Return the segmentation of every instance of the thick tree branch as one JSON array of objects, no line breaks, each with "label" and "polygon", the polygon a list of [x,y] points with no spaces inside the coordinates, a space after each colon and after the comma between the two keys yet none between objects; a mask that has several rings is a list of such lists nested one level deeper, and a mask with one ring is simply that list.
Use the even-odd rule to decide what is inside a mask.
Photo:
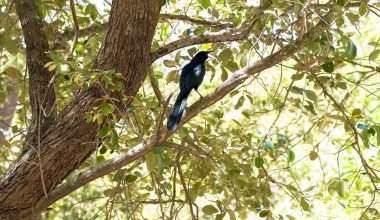
[{"label": "thick tree branch", "polygon": [[[227,80],[223,83],[215,90],[207,96],[201,99],[192,105],[182,119],[178,129],[184,124],[196,116],[204,109],[212,105],[220,100],[250,77],[287,59],[302,49],[316,38],[327,29],[328,29],[338,15],[342,12],[342,8],[333,7],[314,28],[310,29],[309,32],[304,35],[301,40],[297,40],[289,44],[273,54],[247,67],[237,71]],[[164,141],[174,133],[167,130],[164,130],[151,138],[144,144],[140,144],[130,150],[126,153],[120,155],[96,167],[91,168],[80,175],[74,180],[57,188],[49,194],[48,201],[43,198],[38,202],[45,205],[50,204],[68,194],[74,190],[99,177],[119,169],[144,155],[157,146],[166,142]]]},{"label": "thick tree branch", "polygon": [[[111,159],[102,164],[96,166],[80,174],[73,180],[57,188],[48,194],[48,198],[43,198],[37,203],[37,207],[42,209],[47,207],[63,197],[74,191],[84,185],[94,180],[118,169],[146,155],[157,143],[157,137],[151,139],[151,141],[137,145],[130,150]],[[158,139],[162,139],[162,137]]]},{"label": "thick tree branch", "polygon": [[158,49],[152,53],[151,58],[153,62],[161,57],[181,48],[198,44],[209,43],[225,42],[230,41],[235,41],[242,40],[247,37],[247,36],[252,29],[257,20],[272,3],[272,0],[264,0],[262,4],[257,8],[255,12],[251,18],[247,19],[248,20],[245,24],[238,28],[229,30],[226,32],[214,34],[206,35],[199,35],[183,38],[168,44]]},{"label": "thick tree branch", "polygon": [[[208,20],[195,19],[185,15],[164,14],[160,14],[160,18],[166,20],[179,20],[199,25],[208,26],[219,28],[231,28],[235,26],[232,24],[226,23],[222,23],[207,21]],[[102,24],[96,24],[89,27],[85,28],[79,30],[78,35],[79,37],[83,37],[100,33],[106,31],[108,24],[109,23],[106,23]],[[72,30],[66,32],[62,34],[62,38],[64,39],[68,39],[73,38],[75,34],[75,29],[73,32]]]},{"label": "thick tree branch", "polygon": [[234,27],[234,25],[229,23],[225,23],[213,22],[205,20],[195,19],[185,15],[169,14],[160,14],[160,18],[163,19],[181,20],[182,21],[191,23],[199,25],[208,26],[219,28],[230,28]]},{"label": "thick tree branch", "polygon": [[[37,154],[35,146],[30,148],[16,161],[12,165],[5,174],[0,177],[0,219],[34,219],[45,207],[41,206],[37,207],[36,204],[43,195],[43,185],[46,187],[47,192],[51,191],[59,184],[74,170],[88,158],[97,148],[99,144],[97,140],[98,127],[97,123],[88,123],[84,120],[86,115],[101,104],[103,92],[97,85],[89,89],[79,91],[72,101],[52,124],[46,132],[41,132],[38,146],[40,146]],[[126,88],[125,95],[133,97],[138,91],[147,75],[150,64],[150,56],[151,44],[158,20],[161,4],[161,0],[141,0],[137,2],[133,0],[113,0],[109,25],[95,65],[95,69],[114,70],[123,74],[125,79],[124,83]],[[18,9],[28,14],[31,9],[23,8],[31,5],[33,1],[29,0],[17,0],[20,4]],[[38,19],[37,14],[30,16],[30,20],[20,19],[23,25],[33,25]],[[37,48],[47,48],[47,44],[38,45],[42,42],[33,42],[31,49],[39,55]],[[46,62],[43,57],[38,57],[35,63],[43,66]],[[40,172],[42,166],[45,182],[41,185]],[[112,98],[118,98],[119,93],[113,93]],[[29,30],[32,34],[37,30]],[[26,36],[26,44],[30,43]],[[37,32],[43,29],[38,28]],[[46,83],[48,86],[49,79]],[[128,106],[131,100],[126,105]]]}]

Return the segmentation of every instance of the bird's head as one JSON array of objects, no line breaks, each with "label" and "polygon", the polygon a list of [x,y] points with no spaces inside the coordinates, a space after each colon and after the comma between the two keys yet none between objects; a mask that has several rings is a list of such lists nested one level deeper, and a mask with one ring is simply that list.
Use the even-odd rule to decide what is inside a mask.
[{"label": "bird's head", "polygon": [[193,57],[192,61],[203,63],[207,60],[208,56],[208,55],[210,51],[201,51],[199,52]]}]

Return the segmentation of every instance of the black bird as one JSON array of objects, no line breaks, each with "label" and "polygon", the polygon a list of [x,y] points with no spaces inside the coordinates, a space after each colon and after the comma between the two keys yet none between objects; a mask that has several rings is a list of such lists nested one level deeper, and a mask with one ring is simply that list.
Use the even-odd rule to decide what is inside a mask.
[{"label": "black bird", "polygon": [[180,80],[179,84],[180,88],[180,92],[177,98],[171,113],[168,119],[167,126],[167,130],[174,130],[178,125],[182,116],[183,112],[186,107],[186,102],[189,95],[192,89],[193,89],[202,97],[200,93],[197,91],[203,80],[205,73],[205,66],[204,64],[208,57],[208,51],[201,51],[196,54],[189,63],[185,65],[181,72]]}]

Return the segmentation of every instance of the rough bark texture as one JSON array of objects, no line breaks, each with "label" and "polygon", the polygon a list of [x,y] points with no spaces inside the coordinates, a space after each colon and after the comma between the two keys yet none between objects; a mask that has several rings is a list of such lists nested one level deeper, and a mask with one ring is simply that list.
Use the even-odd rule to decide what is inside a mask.
[{"label": "rough bark texture", "polygon": [[[35,207],[36,202],[44,195],[41,177],[40,164],[43,170],[44,184],[48,192],[55,188],[59,183],[82,163],[97,147],[97,125],[84,122],[85,114],[98,105],[102,94],[99,89],[94,87],[86,91],[80,91],[72,101],[49,127],[47,131],[42,133],[40,137],[40,143],[27,150],[7,171],[0,179],[0,219],[34,219],[45,207]],[[161,0],[114,0],[111,11],[110,22],[103,44],[98,56],[96,67],[100,69],[113,69],[125,75],[126,95],[134,96],[137,92],[147,74],[150,63],[150,51],[152,39],[159,16]],[[33,45],[31,50],[26,39],[28,57],[28,61],[40,62],[44,59],[35,54],[30,54],[37,45]],[[32,0],[19,0],[25,8],[33,5]],[[32,16],[31,20],[37,22],[38,18]]]},{"label": "rough bark texture", "polygon": [[43,66],[50,61],[51,61],[47,54],[49,50],[48,40],[43,28],[42,22],[38,16],[37,9],[34,1],[26,0],[16,0],[15,3],[17,13],[19,17],[23,32],[27,54],[27,68],[29,76],[29,94],[32,111],[32,120],[29,127],[26,148],[29,144],[32,145],[37,143],[37,137],[38,133],[44,133],[50,126],[56,116],[55,105],[55,92],[53,86],[48,86],[51,79],[54,73],[49,71]]}]

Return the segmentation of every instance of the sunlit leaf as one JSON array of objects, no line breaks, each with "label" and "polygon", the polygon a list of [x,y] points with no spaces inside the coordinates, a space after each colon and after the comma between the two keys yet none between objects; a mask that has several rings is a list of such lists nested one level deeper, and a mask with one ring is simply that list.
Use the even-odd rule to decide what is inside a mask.
[{"label": "sunlit leaf", "polygon": [[264,159],[262,157],[258,156],[256,158],[255,156],[254,164],[255,162],[255,167],[258,168],[262,168],[262,167],[264,163]]},{"label": "sunlit leaf", "polygon": [[290,163],[294,161],[295,159],[295,153],[290,149],[288,149],[287,152],[287,159],[288,163]]},{"label": "sunlit leaf", "polygon": [[205,214],[210,215],[214,214],[218,212],[218,209],[211,205],[207,205],[203,207],[202,210]]},{"label": "sunlit leaf", "polygon": [[361,1],[359,8],[359,13],[362,17],[363,16],[366,14],[367,10],[367,5],[365,1]]},{"label": "sunlit leaf", "polygon": [[309,156],[310,160],[314,160],[318,158],[318,153],[315,151],[311,151],[309,154]]},{"label": "sunlit leaf", "polygon": [[300,204],[303,209],[303,210],[308,211],[310,211],[310,206],[308,202],[303,198],[301,198]]},{"label": "sunlit leaf", "polygon": [[346,90],[347,88],[347,84],[346,83],[341,81],[342,82],[338,82],[336,85],[336,87],[341,89]]},{"label": "sunlit leaf", "polygon": [[305,90],[304,92],[307,98],[308,98],[313,101],[316,101],[317,100],[317,96],[315,92],[311,90]]},{"label": "sunlit leaf", "polygon": [[202,6],[203,8],[207,8],[211,6],[211,1],[209,0],[198,0]]},{"label": "sunlit leaf", "polygon": [[172,60],[164,60],[164,65],[168,67],[175,67],[177,64],[177,62]]},{"label": "sunlit leaf", "polygon": [[154,154],[152,153],[148,153],[145,157],[145,161],[147,168],[149,172],[153,172],[155,170],[157,162],[156,164],[156,158]]},{"label": "sunlit leaf", "polygon": [[236,104],[235,105],[234,109],[238,109],[242,107],[244,102],[245,98],[244,96],[241,96],[238,100]]},{"label": "sunlit leaf", "polygon": [[348,58],[352,60],[353,59],[356,57],[357,51],[357,50],[356,46],[352,40],[351,40],[347,48],[346,49],[346,53]]},{"label": "sunlit leaf", "polygon": [[227,81],[228,75],[227,71],[223,68],[222,67],[222,71],[221,80],[224,82],[226,79]]},{"label": "sunlit leaf", "polygon": [[380,49],[372,51],[369,55],[369,59],[370,61],[374,61],[379,57],[380,53]]},{"label": "sunlit leaf", "polygon": [[304,76],[304,72],[300,72],[300,73],[293,74],[291,78],[292,80],[296,81],[301,80]]},{"label": "sunlit leaf", "polygon": [[108,103],[103,103],[101,108],[102,114],[106,116],[112,113],[113,113],[114,109],[114,106],[112,104]]}]

